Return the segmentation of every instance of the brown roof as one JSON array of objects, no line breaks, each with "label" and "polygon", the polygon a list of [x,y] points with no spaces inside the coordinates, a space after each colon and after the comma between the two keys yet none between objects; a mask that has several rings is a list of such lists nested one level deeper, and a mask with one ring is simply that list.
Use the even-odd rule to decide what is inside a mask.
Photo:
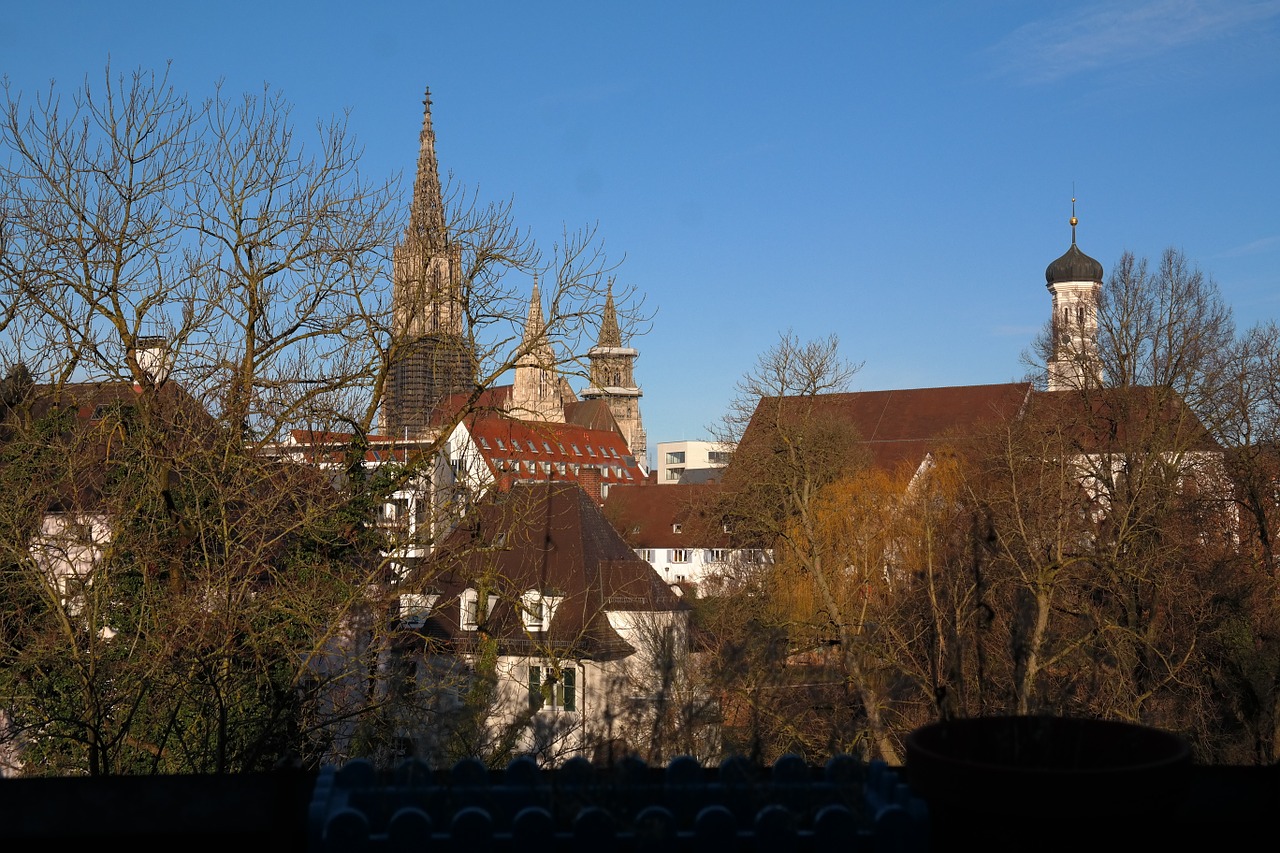
[{"label": "brown roof", "polygon": [[[537,653],[551,649],[580,658],[609,659],[626,656],[635,651],[609,626],[606,611],[676,611],[687,607],[606,521],[600,509],[576,483],[517,483],[507,490],[491,490],[430,557],[420,561],[404,591],[428,591],[440,595],[423,631],[462,652],[473,647],[482,632],[460,629],[462,591],[484,587],[497,596],[496,607],[482,626],[506,654]],[[520,597],[532,589],[563,597],[545,637],[526,631],[519,606]]]},{"label": "brown roof", "polygon": [[1151,447],[1153,436],[1159,436],[1159,445],[1178,450],[1220,451],[1220,445],[1177,392],[1167,387],[1129,386],[1080,391],[1072,390],[1034,392],[1029,401],[1028,413],[1066,431],[1066,438],[1082,453],[1116,452]]},{"label": "brown roof", "polygon": [[[1033,388],[1029,382],[827,394],[808,399],[819,413],[835,416],[855,427],[873,465],[891,470],[903,464],[917,465],[948,436],[969,433],[981,421],[1017,414]],[[762,411],[779,404],[779,398],[764,398],[760,402],[743,438],[744,446],[754,440],[753,435],[764,429]],[[802,398],[781,398],[784,414]]]},{"label": "brown roof", "polygon": [[715,484],[683,484],[647,485],[642,486],[612,487],[604,501],[605,515],[628,542],[635,548],[727,547],[731,544],[716,511],[717,501],[724,492]]}]

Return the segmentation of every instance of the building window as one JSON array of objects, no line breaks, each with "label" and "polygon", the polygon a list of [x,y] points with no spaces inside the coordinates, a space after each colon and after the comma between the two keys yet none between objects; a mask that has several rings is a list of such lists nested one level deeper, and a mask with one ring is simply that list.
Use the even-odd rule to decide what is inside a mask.
[{"label": "building window", "polygon": [[527,443],[529,448],[531,452],[535,454],[540,453],[536,445],[532,440],[528,440]]},{"label": "building window", "polygon": [[479,442],[482,447],[487,450],[491,449],[490,445],[486,437],[480,435]]},{"label": "building window", "polygon": [[726,451],[710,451],[708,454],[708,462],[713,465],[726,465],[730,462],[731,453]]},{"label": "building window", "polygon": [[528,674],[529,702],[532,709],[538,709],[569,712],[576,712],[576,668],[567,666],[561,667],[558,672],[554,667],[530,665]]},{"label": "building window", "polygon": [[666,480],[673,481],[678,481],[682,476],[685,469],[681,467],[682,468],[666,468]]},{"label": "building window", "polygon": [[549,631],[558,605],[562,599],[556,596],[549,595],[539,590],[534,589],[528,591],[522,595],[520,604],[524,625],[527,631],[542,633]]},{"label": "building window", "polygon": [[709,549],[709,560],[713,563],[724,563],[728,562],[730,551],[727,549]]},{"label": "building window", "polygon": [[616,448],[609,448],[610,455],[614,458],[620,458]]},{"label": "building window", "polygon": [[438,597],[433,594],[406,594],[399,595],[399,619],[401,627],[412,629],[420,628],[424,625],[428,616]]},{"label": "building window", "polygon": [[589,456],[594,457],[596,456],[595,449],[591,446],[587,444],[587,452]]},{"label": "building window", "polygon": [[571,444],[572,449],[575,456],[581,456],[582,453],[578,445],[574,444]]},{"label": "building window", "polygon": [[686,563],[690,562],[690,549],[673,549],[669,551],[669,561],[673,563]]},{"label": "building window", "polygon": [[682,523],[672,523],[672,532],[677,534],[682,533]]},{"label": "building window", "polygon": [[678,452],[668,452],[666,455],[666,465],[683,465],[685,462],[685,452],[682,451]]},{"label": "building window", "polygon": [[654,549],[636,549],[635,552],[640,558],[648,562],[652,563],[654,559]]},{"label": "building window", "polygon": [[545,452],[549,454],[553,452],[551,446],[548,442],[544,441],[543,445]]},{"label": "building window", "polygon": [[497,445],[500,450],[507,450],[504,441],[500,438],[496,438]]},{"label": "building window", "polygon": [[561,475],[565,475],[567,471],[567,464],[562,461],[556,463],[557,473]]},{"label": "building window", "polygon": [[461,600],[460,629],[467,631],[473,631],[478,630],[480,625],[484,623],[496,606],[498,597],[494,594],[487,595],[483,604],[477,590],[473,588],[467,588],[462,591]]}]

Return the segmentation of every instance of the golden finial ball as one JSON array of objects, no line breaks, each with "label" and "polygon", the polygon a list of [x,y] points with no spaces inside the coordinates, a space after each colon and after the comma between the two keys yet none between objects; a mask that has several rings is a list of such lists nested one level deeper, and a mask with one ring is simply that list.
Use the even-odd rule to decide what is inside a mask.
[{"label": "golden finial ball", "polygon": [[1078,223],[1078,219],[1074,216],[1072,216],[1069,221],[1069,224],[1074,228]]}]

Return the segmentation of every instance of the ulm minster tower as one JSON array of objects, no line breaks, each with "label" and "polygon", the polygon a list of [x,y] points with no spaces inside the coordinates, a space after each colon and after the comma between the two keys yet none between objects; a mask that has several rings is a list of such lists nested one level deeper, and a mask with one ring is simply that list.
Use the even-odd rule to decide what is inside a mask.
[{"label": "ulm minster tower", "polygon": [[[425,96],[416,175],[408,225],[393,253],[393,348],[390,373],[383,399],[381,430],[391,440],[425,439],[432,432],[435,409],[457,395],[476,390],[478,363],[475,343],[467,323],[462,248],[450,235],[444,208],[428,89]],[[554,350],[547,337],[540,291],[535,277],[519,356],[515,361],[513,385],[494,388],[484,395],[487,404],[518,420],[604,427],[622,434],[633,456],[646,466],[646,440],[638,403],[642,393],[634,378],[635,349],[623,346],[611,284],[603,310],[597,345],[588,352],[590,380],[580,402],[558,370]]]},{"label": "ulm minster tower", "polygon": [[476,356],[464,320],[460,248],[450,240],[446,224],[431,117],[431,98],[427,89],[409,223],[401,240],[393,249],[393,350],[383,409],[383,431],[393,438],[419,438],[429,429],[432,411],[445,397],[470,390],[475,386]]}]

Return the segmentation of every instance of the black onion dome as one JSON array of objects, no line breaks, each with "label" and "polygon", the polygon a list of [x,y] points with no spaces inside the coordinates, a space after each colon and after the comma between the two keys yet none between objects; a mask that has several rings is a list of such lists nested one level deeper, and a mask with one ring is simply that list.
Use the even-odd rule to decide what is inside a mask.
[{"label": "black onion dome", "polygon": [[1067,251],[1046,268],[1046,282],[1050,285],[1057,283],[1076,281],[1099,282],[1103,280],[1103,268],[1100,262],[1081,252],[1074,242]]}]

